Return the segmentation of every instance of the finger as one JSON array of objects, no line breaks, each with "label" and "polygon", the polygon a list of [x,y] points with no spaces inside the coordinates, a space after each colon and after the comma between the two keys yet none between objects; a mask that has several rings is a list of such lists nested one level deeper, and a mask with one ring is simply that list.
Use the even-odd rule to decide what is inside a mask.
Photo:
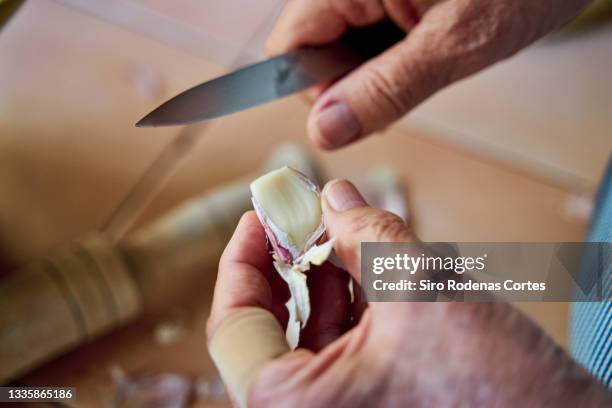
[{"label": "finger", "polygon": [[324,92],[314,105],[309,115],[307,126],[309,136],[316,145],[324,149],[333,149],[347,145],[385,127],[402,116],[419,103],[445,85],[443,67],[435,67],[432,61],[423,55],[427,53],[408,39],[397,44],[379,56],[367,62],[337,82]]},{"label": "finger", "polygon": [[361,27],[369,25],[381,20],[385,17],[385,10],[380,0],[327,0],[330,2],[331,6],[350,26]]},{"label": "finger", "polygon": [[220,260],[218,274],[213,297],[213,302],[208,323],[208,330],[209,338],[220,323],[237,308],[254,306],[278,313],[282,310],[274,299],[270,282],[276,275],[273,271],[264,230],[254,212],[250,211],[244,214],[237,227]]},{"label": "finger", "polygon": [[266,43],[266,54],[273,55],[284,52],[302,45],[314,45],[328,43],[340,37],[347,28],[347,22],[332,8],[329,0],[295,0],[287,4],[271,32]]},{"label": "finger", "polygon": [[299,399],[304,393],[303,385],[296,382],[294,378],[299,377],[299,373],[312,362],[315,356],[311,351],[304,349],[298,349],[290,353],[288,353],[269,364],[260,374],[250,390],[248,404],[249,407],[269,407],[273,406],[282,407],[287,407],[298,406],[296,399]]},{"label": "finger", "polygon": [[414,0],[382,0],[382,3],[387,14],[396,24],[407,32],[415,26],[420,19],[420,15],[424,13],[425,9],[416,5]]},{"label": "finger", "polygon": [[334,247],[336,253],[351,275],[357,282],[361,283],[361,242],[415,242],[415,236],[400,217],[388,212],[369,207],[357,189],[349,182],[345,180],[333,180],[326,185],[323,191],[323,216],[328,235],[336,240]]},{"label": "finger", "polygon": [[316,352],[320,350],[344,334],[348,328],[350,321],[350,295],[348,289],[349,275],[343,270],[328,262],[321,266],[308,270],[308,283],[311,305],[311,312],[308,322],[300,336],[300,346]]},{"label": "finger", "polygon": [[296,0],[288,4],[283,11],[271,33],[266,44],[266,50],[268,54],[277,54],[304,45],[313,45],[324,44],[340,38],[349,26],[361,27],[372,24],[383,19],[385,11],[380,0]]},{"label": "finger", "polygon": [[[364,64],[331,86],[317,101],[311,111],[308,121],[308,134],[315,144],[324,149],[334,149],[348,144],[386,127],[442,88],[512,54],[526,44],[521,34],[517,35],[515,24],[506,7],[499,6],[500,2],[445,1],[435,5],[428,10],[404,40]],[[510,38],[507,33],[515,33]]]}]

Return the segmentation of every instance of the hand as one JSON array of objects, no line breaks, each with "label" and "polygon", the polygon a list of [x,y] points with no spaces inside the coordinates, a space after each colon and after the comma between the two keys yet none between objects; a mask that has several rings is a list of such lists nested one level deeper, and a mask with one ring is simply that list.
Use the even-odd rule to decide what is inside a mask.
[{"label": "hand", "polygon": [[[289,352],[265,366],[248,390],[249,407],[373,407],[378,406],[405,407],[475,407],[604,406],[605,391],[539,328],[514,308],[504,303],[371,303],[363,313],[350,307],[347,289],[348,276],[360,281],[360,245],[361,241],[400,242],[414,241],[415,237],[401,219],[389,213],[368,207],[356,189],[345,180],[328,183],[323,192],[324,217],[329,235],[336,238],[335,250],[349,273],[330,265],[307,272],[312,299],[312,313],[301,339],[302,348]],[[221,260],[208,329],[211,337],[226,318],[244,307],[264,308],[272,312],[284,326],[287,318],[283,304],[289,294],[272,267],[264,232],[252,211],[243,217]]]},{"label": "hand", "polygon": [[408,33],[406,39],[333,84],[314,89],[310,93],[316,100],[308,120],[308,132],[311,139],[322,148],[331,149],[343,146],[389,125],[442,88],[512,55],[541,37],[557,28],[577,14],[591,0],[533,0],[529,1],[495,0],[293,0],[287,6],[269,37],[267,48],[270,54],[280,53],[299,46],[322,44],[338,39],[349,26],[364,26],[377,22],[387,15]]}]

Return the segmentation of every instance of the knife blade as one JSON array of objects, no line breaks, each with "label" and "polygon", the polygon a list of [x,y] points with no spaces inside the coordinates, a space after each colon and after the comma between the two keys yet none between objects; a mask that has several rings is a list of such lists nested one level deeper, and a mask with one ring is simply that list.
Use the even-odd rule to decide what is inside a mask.
[{"label": "knife blade", "polygon": [[203,83],[187,90],[165,102],[139,121],[136,126],[141,127],[181,125],[207,120],[237,112],[287,96],[324,82],[336,79],[357,67],[367,60],[379,54],[405,37],[405,33],[389,19],[369,27],[349,30],[341,40],[327,45],[314,47],[303,47],[255,64],[250,65],[228,74]]}]

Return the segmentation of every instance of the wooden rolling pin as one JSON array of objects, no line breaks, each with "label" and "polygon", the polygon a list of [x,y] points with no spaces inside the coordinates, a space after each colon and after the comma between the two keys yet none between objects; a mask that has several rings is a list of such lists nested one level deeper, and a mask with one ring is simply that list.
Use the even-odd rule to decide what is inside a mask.
[{"label": "wooden rolling pin", "polygon": [[[179,291],[205,270],[216,270],[218,259],[241,214],[251,208],[248,180],[233,183],[186,202],[169,213],[118,242],[114,242],[98,232],[54,252],[47,258],[35,261],[0,281],[0,384],[15,378],[55,357],[116,328],[140,315],[144,310],[168,307]],[[299,148],[287,146],[279,149],[267,162],[265,171],[285,165],[293,166],[319,182],[320,175],[310,158]]]}]

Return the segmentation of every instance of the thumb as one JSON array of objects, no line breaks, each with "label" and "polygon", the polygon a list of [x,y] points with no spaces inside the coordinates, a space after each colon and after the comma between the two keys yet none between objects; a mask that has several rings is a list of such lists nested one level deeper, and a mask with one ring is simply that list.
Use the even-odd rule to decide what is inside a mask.
[{"label": "thumb", "polygon": [[323,216],[328,236],[337,239],[334,248],[336,253],[351,275],[355,279],[360,283],[361,279],[361,242],[412,242],[417,239],[401,218],[389,212],[369,207],[354,185],[345,180],[333,180],[326,185],[323,191]]},{"label": "thumb", "polygon": [[366,63],[330,87],[320,96],[310,112],[307,125],[309,136],[317,146],[326,149],[333,149],[346,145],[385,127],[398,119],[414,107],[447,84],[449,79],[442,71],[442,67],[431,60],[431,52],[413,41],[410,34],[406,39]]},{"label": "thumb", "polygon": [[546,7],[538,2],[507,2],[467,1],[421,1],[417,3],[432,3],[416,26],[410,30],[405,39],[369,61],[337,82],[321,95],[313,107],[308,120],[308,134],[318,146],[329,149],[338,148],[385,127],[399,118],[440,89],[485,67],[510,56],[554,27],[550,23],[542,24],[552,18],[541,14],[551,12],[555,7]]}]

